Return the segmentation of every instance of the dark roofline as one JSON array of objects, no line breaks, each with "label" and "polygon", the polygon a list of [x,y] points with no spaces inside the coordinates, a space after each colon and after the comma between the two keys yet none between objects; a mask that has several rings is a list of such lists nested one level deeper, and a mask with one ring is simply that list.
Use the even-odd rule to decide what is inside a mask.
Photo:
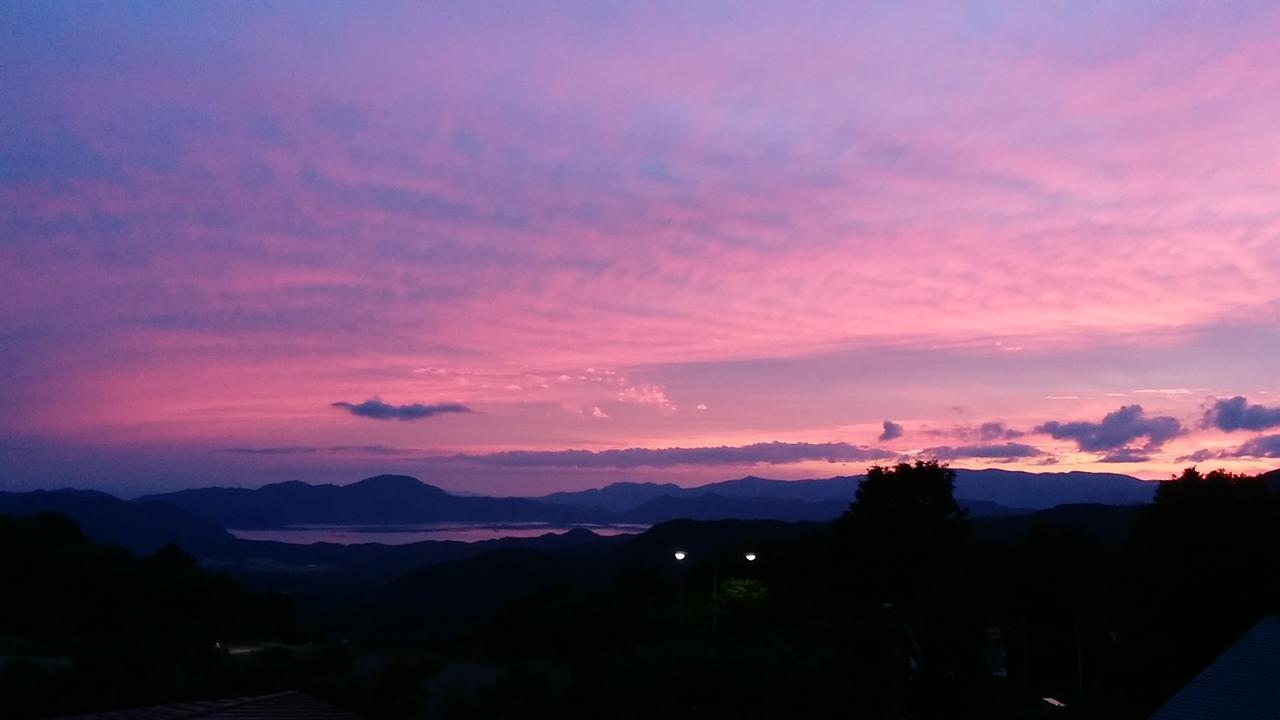
[{"label": "dark roofline", "polygon": [[1264,617],[1180,690],[1151,716],[1151,720],[1220,720],[1227,717],[1236,720],[1259,720],[1275,718],[1280,702],[1280,633],[1280,617]]}]

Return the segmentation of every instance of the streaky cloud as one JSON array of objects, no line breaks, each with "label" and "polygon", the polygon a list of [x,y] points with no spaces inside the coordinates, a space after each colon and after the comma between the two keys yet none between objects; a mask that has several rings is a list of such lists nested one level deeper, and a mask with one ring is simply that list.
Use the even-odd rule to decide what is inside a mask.
[{"label": "streaky cloud", "polygon": [[1149,455],[1139,450],[1125,447],[1107,454],[1100,458],[1098,462],[1107,463],[1140,463],[1147,462],[1151,459]]},{"label": "streaky cloud", "polygon": [[641,467],[665,467],[683,465],[737,465],[760,464],[777,465],[807,461],[852,462],[886,460],[897,456],[885,450],[842,442],[820,443],[766,442],[740,446],[648,448],[634,448],[593,451],[576,449],[553,451],[508,451],[479,455],[456,455],[449,459],[470,463],[506,467],[636,468]]},{"label": "streaky cloud", "polygon": [[289,455],[334,454],[395,455],[422,454],[420,450],[390,447],[379,445],[367,445],[365,446],[290,446],[268,447],[233,447],[221,449],[217,452],[236,454],[253,455]]},{"label": "streaky cloud", "polygon": [[928,456],[941,460],[952,460],[968,458],[1001,459],[1009,460],[1040,457],[1046,454],[1043,450],[1027,444],[1010,442],[1001,444],[985,444],[958,446],[944,446],[929,448],[923,451],[921,455]]},{"label": "streaky cloud", "polygon": [[286,446],[282,447],[263,447],[259,448],[249,447],[236,447],[220,449],[218,452],[235,454],[254,455],[287,455],[310,454],[324,451],[322,448],[301,446]]}]

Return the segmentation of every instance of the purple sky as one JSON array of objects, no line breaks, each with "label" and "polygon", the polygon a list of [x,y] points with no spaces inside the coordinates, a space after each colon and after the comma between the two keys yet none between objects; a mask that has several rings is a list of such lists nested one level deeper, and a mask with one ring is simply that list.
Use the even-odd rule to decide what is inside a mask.
[{"label": "purple sky", "polygon": [[1108,470],[1160,478],[1192,462],[1250,472],[1280,465],[1280,62],[1280,7],[1273,3],[785,3],[466,3],[451,5],[8,3],[0,13],[0,450],[0,485],[14,489],[71,485],[123,492],[294,479],[343,482],[390,470],[469,492],[533,494],[626,479],[694,483],[751,473],[782,478],[857,473],[874,461],[935,455],[958,466]]}]

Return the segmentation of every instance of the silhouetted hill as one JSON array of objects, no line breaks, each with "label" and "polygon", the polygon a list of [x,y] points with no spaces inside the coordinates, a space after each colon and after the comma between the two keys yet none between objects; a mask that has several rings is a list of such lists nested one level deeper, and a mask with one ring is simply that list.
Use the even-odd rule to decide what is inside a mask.
[{"label": "silhouetted hill", "polygon": [[[822,536],[830,530],[828,524],[761,520],[734,520],[704,521],[678,520],[654,526],[643,534],[622,538],[607,538],[607,544],[553,548],[504,548],[415,570],[388,584],[377,596],[378,613],[368,619],[367,630],[400,638],[455,632],[463,621],[479,618],[520,597],[541,589],[599,591],[618,577],[637,568],[660,571],[663,576],[690,569],[728,551],[763,548],[777,543]],[[680,567],[672,555],[677,549],[686,552],[689,564]]]},{"label": "silhouetted hill", "polygon": [[[625,538],[598,536],[585,528],[533,537],[512,537],[479,542],[429,541],[402,545],[317,543],[308,545],[239,539],[202,517],[160,501],[145,499],[129,502],[99,491],[62,490],[21,493],[0,493],[0,515],[29,516],[51,511],[71,517],[93,541],[121,546],[140,556],[150,554],[172,542],[200,559],[202,565],[225,571],[271,589],[303,590],[354,582],[359,584],[380,583],[415,569],[504,549],[521,548],[568,553],[589,552],[598,545],[601,549]],[[391,485],[408,486],[403,480],[390,480]]]},{"label": "silhouetted hill", "polygon": [[1000,516],[1023,515],[1033,511],[1025,508],[1011,508],[992,502],[980,500],[957,498],[957,502],[968,511],[969,515],[974,518]]},{"label": "silhouetted hill", "polygon": [[383,594],[394,605],[421,615],[424,608],[455,618],[470,618],[489,613],[511,598],[528,592],[531,588],[556,582],[580,569],[582,562],[571,555],[525,548],[508,548],[489,551],[466,559],[437,564],[408,574],[392,582]]},{"label": "silhouetted hill", "polygon": [[540,502],[525,498],[501,498],[455,495],[407,476],[381,475],[348,485],[312,485],[299,481],[271,484],[257,489],[205,488],[148,496],[141,500],[159,500],[185,509],[229,528],[265,528],[307,524],[359,524],[424,523],[450,521],[479,522],[578,522],[591,520],[594,513],[580,508]]},{"label": "silhouetted hill", "polygon": [[686,498],[712,494],[725,498],[775,499],[815,503],[840,500],[847,504],[852,501],[857,482],[861,480],[861,476],[838,477],[822,479],[785,481],[749,476],[685,489],[670,483],[665,484],[624,482],[611,484],[602,488],[573,492],[562,492],[536,498],[540,501],[600,508],[617,513],[624,513],[661,497]]},{"label": "silhouetted hill", "polygon": [[[654,524],[676,519],[713,520],[728,519],[788,521],[793,522],[827,522],[839,517],[849,506],[849,500],[833,499],[812,502],[788,499],[723,496],[715,493],[675,496],[661,496],[615,516],[615,521],[622,523],[645,523]],[[970,500],[959,500],[973,517],[1010,515],[1031,512],[1027,510],[1009,508],[990,502]]]},{"label": "silhouetted hill", "polygon": [[[44,512],[21,516],[0,514],[0,575],[6,584],[0,595],[0,641],[5,645],[0,658],[0,717],[11,718],[60,716],[96,709],[148,704],[203,692],[208,686],[240,678],[220,670],[225,653],[218,643],[290,640],[294,633],[288,598],[280,594],[248,591],[225,576],[205,572],[183,551],[171,545],[141,558],[116,545],[92,542],[65,514]],[[84,493],[44,493],[70,497],[65,504],[81,511],[105,499]],[[158,507],[134,508],[141,513],[161,511]],[[10,508],[21,504],[6,496]]]},{"label": "silhouetted hill", "polygon": [[216,553],[202,557],[205,565],[254,582],[256,586],[299,592],[341,584],[377,585],[414,570],[503,550],[522,549],[576,555],[592,554],[625,541],[627,536],[599,536],[583,527],[568,532],[547,534],[536,537],[513,537],[475,542],[447,541],[428,541],[399,545],[366,544],[344,545],[330,543],[296,544],[277,542],[240,540]]},{"label": "silhouetted hill", "polygon": [[1012,516],[979,518],[975,523],[975,535],[983,540],[1007,543],[1017,542],[1028,536],[1035,527],[1042,526],[1054,529],[1078,529],[1102,543],[1114,546],[1120,545],[1128,539],[1135,523],[1148,506],[1141,505],[1065,504],[1053,508],[1032,513]]},{"label": "silhouetted hill", "polygon": [[1065,504],[1094,503],[1113,505],[1127,505],[1151,502],[1158,483],[1120,474],[1083,472],[1077,471],[1061,473],[1036,473],[995,469],[968,470],[956,469],[955,497],[987,501],[1014,508],[1045,509]]},{"label": "silhouetted hill", "polygon": [[832,500],[813,502],[754,497],[735,497],[723,496],[716,493],[709,493],[682,497],[664,496],[651,500],[618,515],[618,522],[657,523],[679,518],[700,520],[741,519],[747,520],[764,519],[787,521],[829,521],[839,516],[848,506],[848,501]]},{"label": "silhouetted hill", "polygon": [[[559,547],[523,548],[508,547],[410,572],[386,586],[386,594],[409,606],[419,607],[447,587],[450,594],[463,595],[479,591],[506,594],[518,594],[533,584],[573,575],[578,579],[635,565],[672,568],[676,549],[685,552],[690,560],[701,562],[706,558],[732,549],[757,549],[775,543],[822,536],[830,531],[829,525],[820,523],[733,519],[712,521],[678,520],[658,524],[640,535],[604,539],[608,543],[593,545],[566,544]],[[510,568],[511,572],[497,575],[493,572],[497,567]]]},{"label": "silhouetted hill", "polygon": [[634,508],[646,502],[665,495],[675,496],[684,493],[685,489],[672,483],[652,483],[618,482],[603,487],[571,492],[557,492],[534,499],[544,502],[597,508],[610,512],[617,513]]},{"label": "silhouetted hill", "polygon": [[[732,518],[795,520],[829,520],[839,515],[850,503],[862,476],[786,481],[751,476],[685,489],[672,484],[620,483],[585,491],[556,493],[540,498],[503,498],[455,495],[407,476],[381,475],[348,485],[313,485],[298,481],[270,484],[257,489],[207,488],[148,496],[141,501],[162,501],[229,528],[267,528],[307,524],[372,524],[453,522],[658,522],[683,517],[705,519]],[[977,470],[957,469],[956,495],[975,517],[1015,513],[1073,503],[1131,504],[1149,502],[1156,484],[1117,474],[1073,472],[1065,473],[1033,473],[993,469]]]},{"label": "silhouetted hill", "polygon": [[[1077,472],[1059,473],[1035,473],[994,469],[957,469],[955,496],[976,516],[1023,512],[1070,503],[1132,504],[1150,502],[1156,484],[1119,474]],[[618,483],[586,491],[557,493],[536,499],[545,502],[603,508],[627,518],[629,512],[661,497],[688,498],[711,494],[727,499],[747,498],[819,503],[841,500],[847,507],[864,475],[790,481],[768,479],[752,476],[686,488],[668,484],[640,483]],[[788,513],[775,515],[753,515],[749,516],[786,518]]]},{"label": "silhouetted hill", "polygon": [[729,497],[767,498],[808,502],[824,502],[830,500],[841,500],[847,504],[852,501],[858,484],[864,477],[860,476],[838,476],[829,478],[786,481],[751,476],[708,484],[692,489],[699,493],[714,493]]},{"label": "silhouetted hill", "polygon": [[758,550],[767,545],[827,535],[832,530],[828,523],[788,522],[769,520],[732,520],[710,521],[678,520],[657,524],[642,534],[628,538],[605,556],[614,565],[636,564],[669,567],[673,561],[672,552],[679,550],[687,553],[687,559],[699,562],[706,558],[731,550]]},{"label": "silhouetted hill", "polygon": [[21,493],[0,493],[0,514],[28,516],[44,512],[57,512],[65,515],[75,522],[89,538],[97,542],[120,545],[140,555],[147,555],[170,543],[175,543],[191,553],[203,554],[223,548],[235,542],[235,538],[220,527],[197,515],[177,507],[160,502],[128,502],[102,492],[67,489]]}]

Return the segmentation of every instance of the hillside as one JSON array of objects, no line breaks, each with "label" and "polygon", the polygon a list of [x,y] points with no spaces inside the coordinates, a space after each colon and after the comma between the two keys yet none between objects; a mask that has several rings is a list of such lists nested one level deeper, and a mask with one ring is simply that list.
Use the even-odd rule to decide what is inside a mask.
[{"label": "hillside", "polygon": [[229,488],[210,488],[187,490],[144,497],[142,501],[161,501],[184,509],[228,528],[266,528],[306,524],[360,524],[423,523],[449,521],[472,522],[582,522],[592,520],[594,513],[577,507],[551,504],[525,498],[502,498],[454,495],[408,476],[380,475],[348,485],[312,485],[299,481],[271,484],[255,489]]},{"label": "hillside", "polygon": [[[995,469],[956,469],[955,496],[975,514],[989,515],[1049,508],[1060,504],[1093,503],[1124,505],[1150,502],[1156,484],[1120,474],[1079,472],[1036,473]],[[622,514],[662,497],[688,498],[711,494],[727,499],[744,498],[823,503],[831,501],[851,502],[864,475],[803,480],[775,480],[752,476],[685,488],[669,484],[641,483],[615,483],[602,488],[573,492],[561,492],[537,498],[540,502],[595,507]]]},{"label": "hillside", "polygon": [[28,516],[43,512],[57,512],[65,515],[77,524],[87,536],[97,542],[123,546],[139,555],[147,555],[170,543],[177,543],[190,552],[199,554],[220,551],[237,540],[222,528],[197,514],[165,503],[154,501],[128,502],[105,493],[90,491],[65,489],[22,493],[0,493],[0,514]]}]

